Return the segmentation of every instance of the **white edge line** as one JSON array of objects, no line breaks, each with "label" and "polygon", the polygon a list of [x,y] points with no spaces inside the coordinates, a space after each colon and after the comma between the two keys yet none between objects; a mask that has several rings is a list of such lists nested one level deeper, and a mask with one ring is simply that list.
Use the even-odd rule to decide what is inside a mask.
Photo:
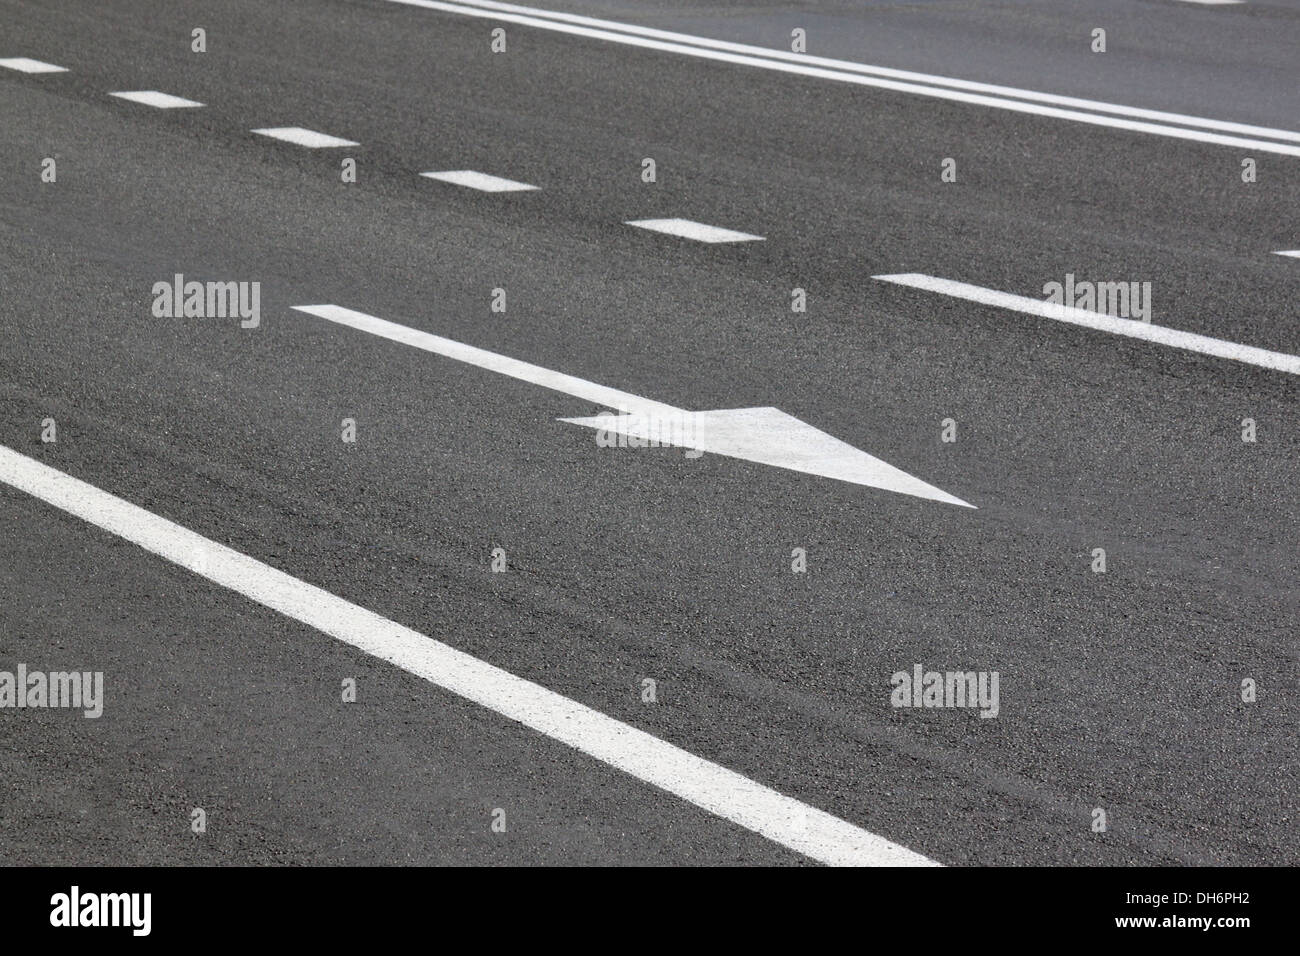
[{"label": "white edge line", "polygon": [[504,716],[706,810],[820,862],[835,865],[938,865],[929,859],[601,713],[347,601],[0,444],[0,480],[5,483],[233,591]]},{"label": "white edge line", "polygon": [[874,279],[946,295],[995,307],[1008,309],[1088,328],[1152,342],[1216,357],[1229,359],[1276,371],[1300,375],[1300,357],[1152,324],[1141,320],[1119,318],[1078,308],[989,289],[965,283],[922,274],[874,275]]},{"label": "white edge line", "polygon": [[[597,38],[700,56],[706,54],[674,46],[678,43],[710,50],[743,54],[746,58],[728,61],[754,64],[748,58],[759,57],[768,62],[769,68],[778,69],[776,61],[915,82],[930,85],[905,91],[938,96],[940,87],[1070,107],[1161,122],[1300,143],[1300,132],[1136,107],[877,66],[678,33],[571,14],[485,0],[458,0],[452,3],[429,0],[389,0],[404,5],[496,19]],[[668,45],[635,43],[636,36],[668,41]],[[887,84],[864,84],[896,89]],[[999,100],[981,105],[1004,105]],[[820,72],[809,72],[805,75],[820,76]]]}]

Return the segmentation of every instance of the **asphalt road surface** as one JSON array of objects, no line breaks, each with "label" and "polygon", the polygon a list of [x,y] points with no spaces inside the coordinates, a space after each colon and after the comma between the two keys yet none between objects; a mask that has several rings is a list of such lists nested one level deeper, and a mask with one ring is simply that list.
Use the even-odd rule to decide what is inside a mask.
[{"label": "asphalt road surface", "polygon": [[[749,3],[553,1],[541,12],[465,2],[0,0],[0,671],[102,673],[102,716],[34,703],[0,675],[0,861],[11,864],[591,864],[1296,865],[1300,719],[1299,258],[1300,201],[1300,2]],[[618,410],[618,395],[670,410],[781,409],[697,419],[704,455],[676,447],[604,447],[609,433],[565,420]],[[1110,317],[1089,306],[1042,315],[1047,284],[1150,283],[1147,315]],[[256,315],[172,314],[174,278],[258,286]],[[973,675],[995,697],[896,707],[916,668]],[[627,224],[675,218],[759,237],[711,243]],[[537,188],[492,192],[420,173],[470,170]],[[360,328],[297,307],[327,304],[404,326]],[[302,127],[347,143],[310,147],[253,131]],[[157,91],[198,104],[163,108],[113,93]]]}]

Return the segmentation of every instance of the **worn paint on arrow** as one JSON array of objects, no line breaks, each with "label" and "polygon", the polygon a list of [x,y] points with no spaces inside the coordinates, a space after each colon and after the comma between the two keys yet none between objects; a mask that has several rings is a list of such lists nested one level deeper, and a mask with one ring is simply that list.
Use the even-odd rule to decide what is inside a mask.
[{"label": "worn paint on arrow", "polygon": [[689,439],[669,441],[684,447],[956,505],[976,507],[777,409],[768,407],[693,412],[608,387],[336,305],[326,304],[292,307],[301,312],[524,381],[550,388],[628,415],[560,419],[570,423],[644,436],[657,433],[656,421],[684,422]]}]

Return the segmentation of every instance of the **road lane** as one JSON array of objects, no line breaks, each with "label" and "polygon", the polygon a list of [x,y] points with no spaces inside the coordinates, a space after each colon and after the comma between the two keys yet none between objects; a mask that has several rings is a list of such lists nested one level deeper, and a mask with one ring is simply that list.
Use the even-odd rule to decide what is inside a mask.
[{"label": "road lane", "polygon": [[[102,91],[146,86],[106,68],[58,88],[17,77],[3,98],[15,134],[5,152],[0,228],[6,270],[0,440],[396,620],[444,620],[449,643],[945,862],[1288,862],[1295,698],[1275,692],[1249,712],[1234,695],[1242,675],[1281,689],[1294,665],[1294,387],[1275,373],[1047,328],[1011,329],[994,310],[919,301],[869,276],[914,269],[1029,295],[1068,272],[1159,281],[1158,321],[1279,349],[1296,343],[1285,230],[1296,209],[1283,179],[1240,184],[1236,156],[1213,147],[1064,129],[1023,117],[966,128],[957,184],[940,183],[938,157],[961,113],[918,109],[883,93],[846,95],[797,81],[685,68],[665,87],[661,60],[547,39],[491,76],[461,73],[469,95],[434,111],[420,82],[363,70],[367,46],[440,43],[442,80],[485,59],[451,18],[433,36],[386,18],[351,43],[322,21],[308,43],[265,53],[287,72],[280,83],[187,85],[160,71],[156,86],[191,91],[209,107],[179,115],[116,108]],[[703,409],[775,404],[982,506],[974,513],[709,457],[693,461],[666,450],[598,449],[589,433],[553,420],[599,409],[310,325],[290,305],[342,300],[481,347]],[[915,664],[1002,671],[1000,718],[890,709],[888,675]],[[149,317],[149,288],[172,273],[263,282],[263,327]],[[265,121],[347,132],[361,143],[358,183],[339,182],[337,157],[260,143],[245,131]],[[622,220],[658,214],[735,224],[767,241],[717,248],[630,235]],[[438,167],[504,170],[546,189],[506,197],[447,189],[435,201],[418,172]],[[727,123],[680,110],[703,77]],[[311,96],[322,51],[336,81],[327,100]],[[1101,838],[1087,826],[1094,806],[1110,808],[1117,826]],[[638,181],[646,148],[662,157],[656,186]],[[36,445],[42,418],[62,420],[58,445]],[[842,132],[823,117],[854,110],[867,128]],[[60,183],[38,181],[45,152],[59,153]],[[789,312],[793,285],[809,288],[809,312]],[[641,703],[643,677],[659,680],[661,704]],[[1259,444],[1239,441],[1244,416],[1260,422]],[[341,419],[358,419],[357,445],[339,442]],[[636,823],[662,836],[658,801]],[[504,547],[511,571],[490,573],[492,548]],[[809,573],[790,573],[793,548],[807,549]],[[1088,570],[1097,545],[1112,562],[1105,576]],[[231,20],[259,18],[252,6],[227,5]],[[607,103],[578,102],[575,91],[605,90]],[[938,440],[946,417],[957,421],[957,443]],[[495,287],[507,289],[507,312],[490,311]],[[968,155],[987,165],[964,189]],[[706,826],[680,838],[694,848],[711,838]],[[390,774],[407,754],[379,748]],[[1096,197],[1071,210],[1062,196]]]}]

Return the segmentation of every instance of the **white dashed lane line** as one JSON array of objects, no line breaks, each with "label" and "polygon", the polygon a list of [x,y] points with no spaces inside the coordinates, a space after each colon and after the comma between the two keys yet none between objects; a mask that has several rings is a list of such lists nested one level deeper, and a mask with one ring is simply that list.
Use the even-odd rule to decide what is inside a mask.
[{"label": "white dashed lane line", "polygon": [[1152,324],[1142,320],[1120,318],[1075,307],[989,289],[965,283],[922,274],[873,275],[875,279],[945,295],[990,306],[1018,311],[1026,314],[1245,363],[1277,371],[1300,375],[1300,356],[1281,353]]},{"label": "white dashed lane line", "polygon": [[718,243],[756,241],[763,241],[764,237],[678,218],[626,221],[626,225],[708,243]]},{"label": "white dashed lane line", "polygon": [[14,58],[0,58],[0,67],[27,73],[43,73],[66,72],[67,68],[25,57],[18,57]]},{"label": "white dashed lane line", "polygon": [[455,170],[451,171],[434,171],[422,172],[420,176],[486,192],[507,192],[536,190],[540,187],[471,170]]},{"label": "white dashed lane line", "polygon": [[255,128],[250,132],[310,148],[332,148],[360,145],[356,142],[299,127]]},{"label": "white dashed lane line", "polygon": [[1300,258],[1300,249],[1296,250],[1280,250],[1273,253],[1276,255],[1295,258]]},{"label": "white dashed lane line", "polygon": [[162,109],[187,108],[200,107],[205,105],[199,102],[153,90],[127,91],[111,92],[110,95],[116,97],[149,106]]}]

